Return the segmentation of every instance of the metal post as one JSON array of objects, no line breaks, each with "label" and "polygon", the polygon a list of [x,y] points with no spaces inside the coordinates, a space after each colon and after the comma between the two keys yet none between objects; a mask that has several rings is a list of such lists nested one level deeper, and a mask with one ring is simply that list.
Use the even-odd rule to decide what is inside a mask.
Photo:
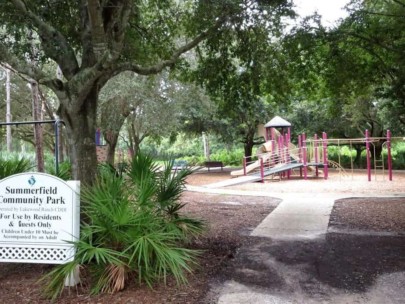
[{"label": "metal post", "polygon": [[264,181],[264,166],[263,159],[261,156],[260,161],[260,166],[261,180],[263,184]]},{"label": "metal post", "polygon": [[366,153],[367,167],[368,181],[371,181],[371,171],[370,154],[370,147],[369,136],[369,132],[367,129],[365,132],[366,149]]},{"label": "metal post", "polygon": [[303,152],[303,158],[304,174],[304,179],[307,180],[307,151],[306,140],[306,136],[304,132],[302,135]]},{"label": "metal post", "polygon": [[324,179],[327,180],[328,178],[328,166],[327,143],[327,136],[326,132],[323,132],[322,136],[323,140],[323,154],[324,172]]},{"label": "metal post", "polygon": [[[291,163],[291,159],[289,151],[289,145],[290,137],[289,139],[290,134],[288,131],[288,134],[286,134],[285,142],[286,148],[286,163],[289,164]],[[291,169],[287,171],[287,178],[290,179],[291,175]],[[289,129],[287,130],[289,131]]]},{"label": "metal post", "polygon": [[[298,135],[298,148],[299,158],[299,162],[302,163],[302,139],[301,135]],[[301,179],[303,175],[302,168],[303,167],[300,167],[300,175]]]},{"label": "metal post", "polygon": [[319,175],[318,164],[319,160],[318,149],[318,138],[317,134],[314,134],[314,157],[315,165],[316,177],[320,176]]},{"label": "metal post", "polygon": [[389,180],[392,181],[392,163],[391,146],[391,131],[389,130],[387,130],[387,152],[388,164]]},{"label": "metal post", "polygon": [[15,125],[13,126],[25,125],[29,125],[48,124],[53,124],[54,126],[55,142],[55,171],[57,175],[59,172],[59,143],[59,125],[60,123],[64,123],[63,120],[57,119],[58,120],[54,120],[34,121],[14,122],[12,122],[0,123],[0,126],[8,126]]},{"label": "metal post", "polygon": [[54,121],[55,142],[55,155],[54,153],[55,161],[55,171],[57,176],[59,173],[59,135],[60,137],[59,131],[60,133],[59,125],[60,123],[64,123],[62,120],[58,119]]},{"label": "metal post", "polygon": [[[286,164],[287,159],[286,158],[286,152],[285,137],[284,130],[283,133],[280,137],[281,145],[281,162],[284,164]],[[286,176],[286,172],[284,171],[282,172],[280,172],[280,177],[281,175],[284,179]]]},{"label": "metal post", "polygon": [[59,125],[59,120],[56,120],[54,124],[55,140],[55,155],[54,153],[55,161],[55,172],[57,176],[59,173],[59,130],[58,123]]}]

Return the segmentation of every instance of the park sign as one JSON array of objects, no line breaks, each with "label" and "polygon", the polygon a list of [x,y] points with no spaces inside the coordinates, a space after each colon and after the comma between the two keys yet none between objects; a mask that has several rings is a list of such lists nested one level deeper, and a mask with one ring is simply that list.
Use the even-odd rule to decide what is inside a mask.
[{"label": "park sign", "polygon": [[73,242],[79,240],[80,214],[80,201],[79,197],[80,185],[78,181],[65,181],[49,174],[29,172],[10,176],[0,181],[0,262],[42,263],[51,264],[62,264],[73,260],[75,252]]}]

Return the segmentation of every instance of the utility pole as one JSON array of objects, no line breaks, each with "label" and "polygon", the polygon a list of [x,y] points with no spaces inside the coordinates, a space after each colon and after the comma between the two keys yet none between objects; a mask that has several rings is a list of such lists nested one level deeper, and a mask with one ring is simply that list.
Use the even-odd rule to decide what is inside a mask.
[{"label": "utility pole", "polygon": [[[11,88],[10,69],[6,68],[4,68],[4,69],[6,73],[6,122],[9,123],[12,121],[11,108],[11,92],[10,94]],[[12,140],[11,125],[7,125],[6,130],[6,134],[7,150],[8,152],[12,152]]]}]

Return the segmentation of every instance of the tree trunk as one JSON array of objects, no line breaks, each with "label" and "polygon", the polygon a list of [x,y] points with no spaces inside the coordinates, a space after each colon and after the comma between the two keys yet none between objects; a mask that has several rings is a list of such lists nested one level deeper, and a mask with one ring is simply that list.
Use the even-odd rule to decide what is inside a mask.
[{"label": "tree trunk", "polygon": [[138,137],[135,137],[134,140],[134,145],[133,154],[132,152],[133,157],[137,155],[140,151],[140,146],[142,141],[143,140]]},{"label": "tree trunk", "polygon": [[244,154],[246,158],[246,161],[249,162],[251,161],[251,158],[254,144],[253,141],[248,141],[244,143]]},{"label": "tree trunk", "polygon": [[372,144],[370,150],[371,152],[371,157],[376,160],[381,160],[382,150],[383,150],[382,143],[383,142],[378,142],[374,143],[374,149]]},{"label": "tree trunk", "polygon": [[252,128],[248,128],[246,135],[245,133],[244,147],[244,151],[246,159],[246,161],[250,162],[254,145],[255,145],[254,139],[255,131],[256,133],[256,128],[254,127]]},{"label": "tree trunk", "polygon": [[[10,90],[11,92],[10,75],[10,70],[6,68],[5,70],[6,74],[6,122],[9,123],[12,121],[11,108],[11,97]],[[12,140],[11,125],[7,125],[6,130],[7,151],[12,153]]]},{"label": "tree trunk", "polygon": [[[64,107],[60,107],[60,115],[66,125],[66,130],[68,141],[69,151],[70,151],[69,155],[72,165],[73,177],[75,180],[79,180],[84,184],[91,184],[96,176],[97,162],[95,138],[96,124],[96,114],[98,94],[98,90],[97,85],[93,85],[93,87],[87,96],[85,101],[83,102],[82,107],[78,109],[74,107],[70,108]],[[63,104],[69,104],[69,101],[64,101]]]},{"label": "tree trunk", "polygon": [[361,160],[361,154],[363,149],[362,146],[356,146],[358,145],[354,146],[354,148],[356,151],[356,155],[354,160],[354,164],[355,164],[357,168],[361,168],[362,167]]},{"label": "tree trunk", "polygon": [[[63,125],[61,123],[59,126],[58,133],[57,135],[59,139],[58,144],[59,144],[58,149],[59,153],[59,157],[58,161],[59,163],[64,162],[65,158],[65,144],[63,133],[63,128],[62,130]],[[61,81],[63,81],[63,75],[61,70],[59,66],[57,66],[56,73],[56,78],[60,80]],[[58,119],[59,118],[56,113],[52,113],[51,117],[55,117],[55,119]]]},{"label": "tree trunk", "polygon": [[107,163],[112,164],[110,165],[114,166],[115,158],[115,152],[118,141],[119,135],[120,134],[113,131],[108,131],[104,133],[104,137],[106,140],[108,144],[108,150],[107,159]]},{"label": "tree trunk", "polygon": [[[35,146],[36,156],[37,168],[38,172],[44,172],[44,160],[43,137],[43,130],[42,125],[38,124],[34,124],[34,132]],[[39,98],[38,83],[32,80],[30,86],[31,86],[32,102],[32,113],[34,121],[41,121],[42,119],[41,111],[42,109]]]},{"label": "tree trunk", "polygon": [[105,138],[109,146],[107,158],[107,162],[112,165],[114,165],[115,152],[118,141],[120,131],[126,119],[131,113],[131,106],[129,101],[130,97],[124,98],[126,97],[118,96],[120,97],[115,97],[109,100],[102,105],[101,118],[101,127],[103,131],[104,138]]}]

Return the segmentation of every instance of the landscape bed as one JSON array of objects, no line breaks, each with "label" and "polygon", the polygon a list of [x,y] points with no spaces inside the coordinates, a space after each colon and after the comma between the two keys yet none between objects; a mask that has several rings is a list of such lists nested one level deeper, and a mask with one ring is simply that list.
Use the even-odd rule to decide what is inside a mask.
[{"label": "landscape bed", "polygon": [[[354,292],[363,292],[381,273],[399,271],[405,271],[405,198],[383,198],[384,193],[401,193],[405,184],[403,174],[394,174],[394,182],[373,181],[369,183],[360,179],[365,175],[360,173],[356,175],[360,180],[341,181],[338,175],[333,176],[327,181],[320,179],[306,181],[297,179],[288,181],[248,184],[231,187],[231,189],[282,192],[294,190],[297,194],[298,201],[300,192],[334,192],[350,195],[356,185],[356,193],[364,194],[362,198],[353,198],[338,200],[331,214],[330,227],[333,231],[327,238],[329,242],[321,249],[325,256],[337,260],[324,266],[326,273],[344,265],[348,266],[340,272],[346,276],[344,281],[339,275],[318,278],[339,289],[352,287]],[[278,198],[184,192],[181,200],[187,204],[183,211],[188,214],[205,220],[208,227],[207,234],[191,242],[190,247],[204,250],[200,260],[200,267],[188,276],[189,284],[185,286],[176,286],[175,281],[169,280],[166,286],[162,285],[156,286],[152,289],[132,283],[123,291],[116,294],[104,294],[96,296],[89,296],[85,281],[81,286],[66,291],[57,303],[204,303],[215,303],[217,294],[208,291],[214,286],[235,275],[232,271],[238,263],[244,262],[238,259],[238,251],[248,248],[256,241],[249,234],[280,202]],[[53,267],[48,265],[2,263],[0,267],[0,303],[50,303],[41,294],[38,279]],[[216,172],[195,174],[189,177],[190,185],[203,185],[229,178],[229,172]],[[291,247],[291,253],[280,257],[293,264],[300,260],[294,255],[294,248],[305,248],[304,252],[312,252],[307,247],[320,246],[310,242]],[[360,250],[356,244],[361,244],[368,248],[379,247],[378,252]],[[276,258],[280,253],[273,248]],[[312,286],[312,293],[319,292]],[[321,260],[325,265],[328,260]],[[308,255],[306,259],[314,258]],[[355,272],[352,267],[357,267]]]}]

